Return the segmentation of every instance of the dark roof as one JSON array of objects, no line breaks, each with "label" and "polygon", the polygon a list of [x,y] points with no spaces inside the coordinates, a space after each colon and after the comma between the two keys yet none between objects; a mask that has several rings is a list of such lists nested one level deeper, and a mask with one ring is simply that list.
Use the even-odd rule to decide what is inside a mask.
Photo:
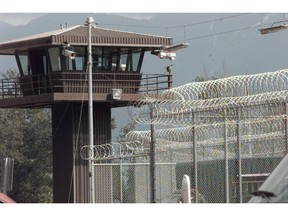
[{"label": "dark roof", "polygon": [[[71,45],[87,45],[88,41],[87,38],[88,30],[86,26],[76,26],[68,28],[61,29],[48,32],[27,37],[16,40],[0,43],[0,54],[5,55],[13,55],[16,50],[24,50],[35,47],[56,45],[60,45],[64,42],[68,42]],[[92,42],[92,46],[110,46],[133,47],[144,47],[152,49],[158,48],[164,46],[170,46],[174,43],[171,37],[165,37],[152,35],[121,31],[100,28],[96,27],[97,28],[92,28],[92,36],[91,40]]]}]

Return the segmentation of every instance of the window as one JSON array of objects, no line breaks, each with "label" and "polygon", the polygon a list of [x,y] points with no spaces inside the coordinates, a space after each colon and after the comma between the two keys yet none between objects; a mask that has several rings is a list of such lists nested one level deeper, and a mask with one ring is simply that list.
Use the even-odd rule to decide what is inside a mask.
[{"label": "window", "polygon": [[19,69],[23,75],[30,75],[31,73],[29,61],[28,54],[27,52],[23,53],[19,53],[18,55],[19,61],[18,60],[19,64]]},{"label": "window", "polygon": [[93,67],[93,71],[125,71],[130,72],[135,71],[140,72],[141,67],[144,54],[145,53],[141,49],[125,48],[106,47],[102,48],[98,47],[93,47],[92,50]]},{"label": "window", "polygon": [[85,54],[86,48],[84,47],[72,47],[74,48],[69,48],[69,50],[75,52],[75,59],[73,59],[67,56],[62,55],[63,59],[63,63],[62,68],[63,66],[63,71],[83,71],[86,65],[85,63],[85,59],[86,53]]},{"label": "window", "polygon": [[73,66],[73,70],[81,71],[84,70],[85,66],[86,66],[85,61],[85,54],[86,48],[84,47],[76,47],[75,46],[74,51],[76,54],[76,58],[74,59],[75,65]]},{"label": "window", "polygon": [[59,48],[57,47],[53,48],[49,48],[48,50],[50,59],[51,69],[53,72],[60,71],[61,71],[61,62],[59,52]]}]

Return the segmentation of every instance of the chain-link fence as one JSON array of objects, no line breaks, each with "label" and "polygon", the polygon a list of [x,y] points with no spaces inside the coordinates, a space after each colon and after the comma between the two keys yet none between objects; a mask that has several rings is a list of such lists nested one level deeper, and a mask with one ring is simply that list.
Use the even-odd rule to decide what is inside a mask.
[{"label": "chain-link fence", "polygon": [[[257,190],[280,161],[286,152],[282,139],[259,142],[252,142],[239,145],[240,150],[234,146],[238,146],[236,142],[225,143],[203,147],[199,142],[194,153],[194,148],[172,149],[156,153],[155,176],[156,202],[161,203],[175,203],[179,200],[182,179],[185,174],[190,176],[191,180],[191,184],[192,202],[203,203],[224,203],[228,202],[232,203],[247,202],[251,197],[253,192]],[[94,164],[95,171],[96,199],[96,203],[147,203],[151,202],[151,189],[150,185],[151,181],[149,156],[143,156],[141,157],[133,157],[119,160],[119,159],[104,161]],[[258,148],[263,145],[265,146],[265,151],[260,153]],[[195,161],[193,157],[197,158]]]},{"label": "chain-link fence", "polygon": [[[150,164],[146,162],[140,163],[134,162],[132,163],[126,162],[102,164],[94,164],[95,169],[96,201],[98,203],[150,203],[151,198],[150,187]],[[156,191],[157,202],[177,202],[176,173],[176,165],[173,163],[161,163],[156,165],[156,181],[157,193]]]},{"label": "chain-link fence", "polygon": [[[94,155],[97,195],[97,202],[115,202],[142,203],[151,202],[151,196],[155,188],[156,201],[160,203],[171,202],[177,202],[182,179],[185,174],[190,176],[192,201],[198,203],[236,203],[247,202],[281,160],[287,154],[288,144],[288,70],[253,75],[239,76],[198,83],[189,84],[165,91],[156,98],[152,98],[147,95],[129,107],[130,117],[137,122],[143,124],[157,125],[159,129],[152,128],[148,131],[132,131],[127,134],[125,143],[111,144],[105,144],[94,149]],[[155,154],[155,166],[150,161],[149,155]],[[152,144],[155,151],[150,153]],[[156,185],[151,189],[151,182]]]}]

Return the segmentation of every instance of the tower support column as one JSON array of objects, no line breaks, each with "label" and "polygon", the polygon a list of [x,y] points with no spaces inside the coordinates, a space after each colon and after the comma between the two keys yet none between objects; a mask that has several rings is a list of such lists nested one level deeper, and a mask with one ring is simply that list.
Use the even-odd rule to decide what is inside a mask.
[{"label": "tower support column", "polygon": [[[62,103],[53,105],[52,110],[52,125],[53,147],[53,199],[55,203],[89,203],[89,178],[88,161],[82,159],[80,153],[82,146],[89,145],[88,116],[88,105],[86,104],[82,107],[81,103]],[[94,103],[93,110],[94,136],[94,141],[95,145],[111,142],[111,108],[109,103]]]}]

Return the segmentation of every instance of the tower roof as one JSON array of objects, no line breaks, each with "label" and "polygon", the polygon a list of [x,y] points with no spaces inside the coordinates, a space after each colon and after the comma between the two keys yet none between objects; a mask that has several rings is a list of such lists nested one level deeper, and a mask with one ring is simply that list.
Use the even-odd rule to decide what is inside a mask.
[{"label": "tower roof", "polygon": [[[51,46],[56,45],[60,45],[65,42],[71,45],[87,45],[88,41],[87,39],[88,31],[87,26],[75,26],[68,28],[55,30],[15,40],[0,43],[0,55],[13,55],[16,50],[26,50],[30,48]],[[129,32],[107,29],[95,27],[91,32],[92,36],[91,40],[93,46],[136,47],[141,47],[146,48],[150,50],[165,46],[170,46],[173,44],[173,40],[171,37],[167,37]]]}]

